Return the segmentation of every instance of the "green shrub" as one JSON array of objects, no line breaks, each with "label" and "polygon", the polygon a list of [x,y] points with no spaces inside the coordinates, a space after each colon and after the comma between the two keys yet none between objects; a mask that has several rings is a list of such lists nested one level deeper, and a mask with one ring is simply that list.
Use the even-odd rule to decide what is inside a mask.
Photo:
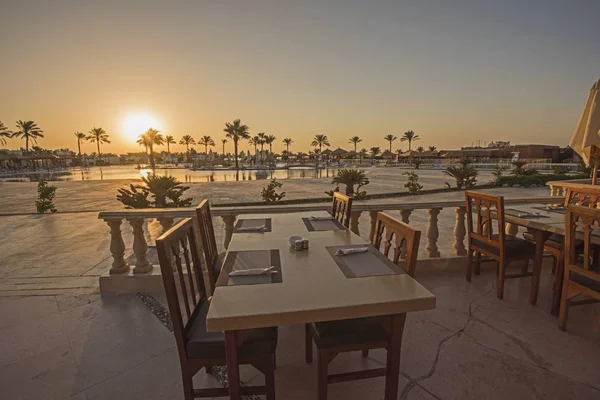
[{"label": "green shrub", "polygon": [[40,178],[37,188],[37,198],[35,204],[38,213],[42,214],[49,211],[56,214],[57,211],[53,202],[57,188],[58,187],[50,185],[45,181]]},{"label": "green shrub", "polygon": [[478,171],[471,165],[471,161],[465,158],[460,160],[459,166],[450,166],[445,169],[443,173],[454,178],[456,182],[456,187],[459,189],[470,189],[475,187],[477,181]]},{"label": "green shrub", "polygon": [[511,172],[512,175],[519,176],[527,176],[539,174],[537,170],[533,168],[524,168],[524,166],[528,164],[527,163],[523,161],[515,161],[511,163],[514,167],[514,168]]},{"label": "green shrub", "polygon": [[419,159],[416,159],[412,161],[413,166],[414,164],[415,169],[419,169],[423,162],[423,161]]},{"label": "green shrub", "polygon": [[494,177],[493,183],[496,185],[500,185],[500,180],[503,176],[503,174],[508,168],[507,166],[503,165],[496,165],[493,170],[492,173]]},{"label": "green shrub", "polygon": [[418,183],[419,177],[415,172],[406,172],[402,174],[408,176],[408,179],[404,186],[405,187],[407,188],[409,193],[413,195],[417,195],[420,194],[421,190],[424,187]]},{"label": "green shrub", "polygon": [[[149,208],[153,207],[160,208],[185,207],[191,206],[192,197],[182,199],[184,192],[189,189],[189,186],[182,186],[180,182],[173,176],[158,176],[154,174],[150,174],[147,178],[142,178],[144,185],[130,185],[130,189],[118,189],[117,199],[125,205],[127,209],[134,208]],[[147,199],[150,194],[155,200]]]},{"label": "green shrub", "polygon": [[[343,169],[338,172],[337,176],[333,178],[332,183],[339,184],[344,184],[346,187],[345,194],[349,196],[353,196],[354,198],[358,198],[366,196],[366,191],[361,192],[360,189],[364,186],[369,185],[369,180],[365,175],[364,171],[356,169]],[[355,191],[355,185],[357,186]]]},{"label": "green shrub", "polygon": [[538,173],[534,175],[517,175],[505,176],[501,177],[499,181],[499,185],[511,185],[509,186],[518,185],[524,186],[539,185],[544,185],[550,181],[559,181],[564,180],[581,179],[586,177],[584,175],[572,176],[561,174],[560,175],[554,174],[540,174]]},{"label": "green shrub", "polygon": [[285,192],[279,193],[276,192],[276,189],[280,188],[284,185],[273,178],[272,180],[267,186],[262,189],[261,195],[264,201],[268,203],[275,203],[281,200],[285,196]]}]

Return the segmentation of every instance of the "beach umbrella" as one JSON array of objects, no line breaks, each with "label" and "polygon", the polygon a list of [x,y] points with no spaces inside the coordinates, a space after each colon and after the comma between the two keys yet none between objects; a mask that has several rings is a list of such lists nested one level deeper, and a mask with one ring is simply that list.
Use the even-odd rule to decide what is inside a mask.
[{"label": "beach umbrella", "polygon": [[583,112],[579,122],[569,144],[569,146],[581,156],[586,163],[589,162],[592,167],[592,184],[597,184],[597,171],[599,166],[600,150],[600,78],[592,87]]}]

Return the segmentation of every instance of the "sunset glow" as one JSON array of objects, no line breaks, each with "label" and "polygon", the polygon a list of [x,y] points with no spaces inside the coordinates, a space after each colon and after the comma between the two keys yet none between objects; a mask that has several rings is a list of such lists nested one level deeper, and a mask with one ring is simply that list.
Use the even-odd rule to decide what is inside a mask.
[{"label": "sunset glow", "polygon": [[156,129],[160,131],[162,129],[160,121],[152,115],[145,113],[138,113],[128,116],[122,123],[122,131],[128,141],[130,140],[134,141],[138,139],[139,135],[143,134],[145,132],[150,128]]}]

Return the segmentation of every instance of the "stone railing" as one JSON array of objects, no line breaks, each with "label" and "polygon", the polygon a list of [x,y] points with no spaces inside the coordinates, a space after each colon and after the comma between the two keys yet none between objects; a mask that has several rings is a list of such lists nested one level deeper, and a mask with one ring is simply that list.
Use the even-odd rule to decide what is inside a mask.
[{"label": "stone railing", "polygon": [[577,189],[588,188],[590,187],[598,189],[600,186],[596,185],[591,185],[591,179],[575,179],[577,180],[553,181],[547,182],[546,184],[550,189],[550,196],[560,196],[564,197],[566,194],[566,189],[568,188]]},{"label": "stone railing", "polygon": [[[163,232],[169,229],[177,219],[190,217],[195,218],[195,208],[179,208],[175,209],[153,209],[101,212],[98,218],[105,221],[110,229],[110,249],[113,259],[110,275],[129,274],[130,268],[125,258],[126,248],[121,229],[124,220],[132,226],[133,241],[132,248],[135,259],[134,274],[147,274],[152,272],[153,266],[148,257],[148,243],[144,229],[144,223],[148,220],[158,220]],[[423,254],[430,258],[439,258],[441,254],[438,245],[439,232],[438,215],[444,209],[453,209],[454,215],[453,242],[449,251],[454,256],[466,256],[465,238],[466,234],[464,199],[426,203],[410,203],[369,201],[355,202],[352,211],[350,227],[353,232],[360,235],[359,220],[363,213],[369,213],[369,238],[373,236],[377,214],[381,211],[399,211],[403,222],[410,223],[411,214],[416,210],[426,210],[428,217],[425,239],[426,245]],[[211,211],[213,218],[222,218],[225,227],[224,246],[227,249],[233,233],[235,219],[242,214],[269,213],[280,213],[329,210],[332,206],[328,203],[314,204],[263,206],[225,207],[213,207]],[[505,199],[505,204],[509,205],[531,203],[556,203],[557,197],[530,197],[528,198]],[[506,232],[515,236],[519,227],[507,225]]]}]

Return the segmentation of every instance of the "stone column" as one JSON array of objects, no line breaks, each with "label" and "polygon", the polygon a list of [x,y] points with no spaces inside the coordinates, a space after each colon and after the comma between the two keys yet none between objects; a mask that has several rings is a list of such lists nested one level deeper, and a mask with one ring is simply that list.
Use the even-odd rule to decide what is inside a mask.
[{"label": "stone column", "polygon": [[427,232],[427,237],[428,243],[424,252],[426,256],[434,258],[440,257],[440,253],[437,246],[437,241],[439,236],[438,221],[438,215],[442,208],[431,208],[427,210],[429,217],[429,222]]},{"label": "stone column", "polygon": [[164,234],[166,232],[172,227],[174,222],[174,218],[163,217],[161,217],[157,219],[161,225],[163,229],[162,233]]},{"label": "stone column", "polygon": [[400,211],[401,217],[401,221],[407,224],[409,224],[409,218],[411,214],[414,211],[411,209],[401,209]]},{"label": "stone column", "polygon": [[505,231],[506,235],[513,236],[517,236],[519,229],[518,225],[507,223],[505,227]]},{"label": "stone column", "polygon": [[351,231],[357,235],[360,235],[359,230],[359,219],[362,213],[361,211],[352,211],[351,215],[350,226]]},{"label": "stone column", "polygon": [[234,228],[234,224],[236,217],[236,215],[224,215],[223,214],[222,219],[224,221],[225,227],[225,232],[224,245],[225,249],[227,249],[231,240]]},{"label": "stone column", "polygon": [[111,239],[110,244],[110,251],[113,258],[113,262],[110,270],[110,274],[126,274],[130,269],[124,258],[125,250],[125,246],[120,228],[122,221],[120,220],[108,220],[107,223],[110,228]]},{"label": "stone column", "polygon": [[133,250],[136,257],[136,264],[133,270],[134,274],[141,273],[146,273],[152,271],[152,266],[147,258],[148,246],[144,234],[143,226],[144,222],[144,218],[132,218],[128,220],[132,227],[134,239],[133,244]]},{"label": "stone column", "polygon": [[455,240],[451,250],[451,253],[455,255],[462,256],[467,255],[467,251],[464,244],[464,240],[466,235],[465,222],[465,213],[466,211],[465,206],[460,206],[458,207],[454,207],[456,218],[455,226],[453,231]]},{"label": "stone column", "polygon": [[378,211],[369,211],[370,219],[370,229],[369,240],[372,242],[375,232],[376,223]]}]

